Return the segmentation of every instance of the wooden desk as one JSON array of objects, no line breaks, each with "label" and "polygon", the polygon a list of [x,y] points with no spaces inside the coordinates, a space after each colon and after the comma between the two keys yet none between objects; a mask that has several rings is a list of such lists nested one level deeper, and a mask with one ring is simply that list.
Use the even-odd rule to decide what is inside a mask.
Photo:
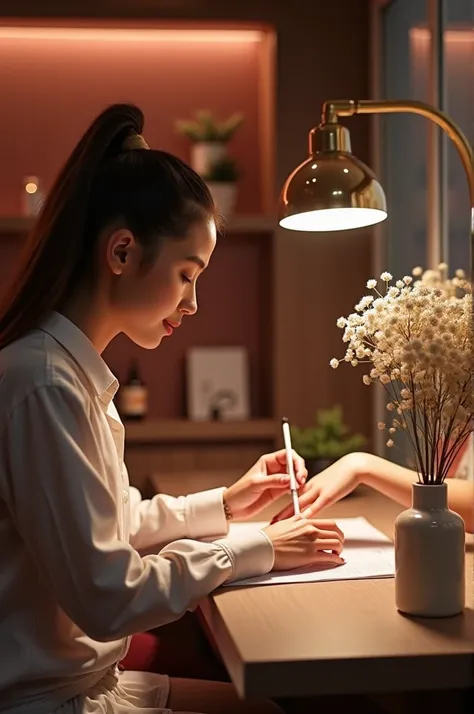
[{"label": "wooden desk", "polygon": [[[467,607],[462,616],[436,620],[404,617],[396,610],[394,602],[394,579],[388,579],[220,589],[202,603],[201,610],[209,634],[220,653],[240,696],[293,697],[320,695],[394,692],[474,687],[474,541],[469,535],[467,547]],[[402,507],[368,489],[360,490],[325,512],[324,516],[343,517],[362,515],[392,538],[394,520]]]}]

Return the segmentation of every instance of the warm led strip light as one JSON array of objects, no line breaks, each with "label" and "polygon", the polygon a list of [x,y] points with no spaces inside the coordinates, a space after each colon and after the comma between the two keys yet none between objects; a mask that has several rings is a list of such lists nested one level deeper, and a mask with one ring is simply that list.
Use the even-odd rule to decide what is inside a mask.
[{"label": "warm led strip light", "polygon": [[[456,29],[447,30],[443,33],[445,41],[455,43],[474,43],[474,27],[470,30],[466,29],[454,30]],[[412,28],[409,33],[413,40],[418,41],[429,41],[431,36],[429,29],[419,28]]]},{"label": "warm led strip light", "polygon": [[257,30],[203,29],[127,28],[71,27],[40,27],[0,26],[0,40],[6,39],[21,40],[53,40],[113,42],[144,42],[183,42],[226,43],[232,42],[249,43],[255,43],[263,40],[265,33]]}]

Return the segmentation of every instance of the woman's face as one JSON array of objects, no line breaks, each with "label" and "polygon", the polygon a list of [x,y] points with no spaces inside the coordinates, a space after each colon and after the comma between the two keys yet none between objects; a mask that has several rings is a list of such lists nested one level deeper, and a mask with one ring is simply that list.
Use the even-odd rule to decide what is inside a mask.
[{"label": "woman's face", "polygon": [[118,332],[123,332],[136,344],[147,349],[152,349],[158,346],[163,338],[172,334],[179,326],[184,316],[196,314],[197,308],[196,283],[198,278],[208,265],[216,243],[216,229],[214,220],[210,219],[205,222],[194,224],[190,229],[186,238],[178,240],[172,239],[164,241],[153,264],[145,269],[141,268],[142,250],[132,237],[132,241],[121,260],[123,269],[115,281],[110,302]]}]

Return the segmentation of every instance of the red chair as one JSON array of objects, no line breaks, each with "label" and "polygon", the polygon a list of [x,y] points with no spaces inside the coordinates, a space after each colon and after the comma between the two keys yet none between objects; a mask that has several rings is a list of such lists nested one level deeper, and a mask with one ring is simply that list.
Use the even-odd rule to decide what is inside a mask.
[{"label": "red chair", "polygon": [[144,671],[155,672],[175,677],[202,679],[216,681],[229,681],[226,669],[209,643],[194,612],[188,612],[179,620],[149,632],[137,634],[132,637],[129,651],[120,664],[125,669],[132,671]]},{"label": "red chair", "polygon": [[121,663],[122,668],[132,671],[144,671],[153,672],[160,647],[160,642],[158,637],[151,633],[146,632],[134,635],[131,639],[130,647],[127,654]]}]

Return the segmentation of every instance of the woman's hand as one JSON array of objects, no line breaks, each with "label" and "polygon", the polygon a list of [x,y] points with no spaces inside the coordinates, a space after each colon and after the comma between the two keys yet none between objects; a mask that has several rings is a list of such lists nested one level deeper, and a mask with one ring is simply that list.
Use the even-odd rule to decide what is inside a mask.
[{"label": "woman's hand", "polygon": [[[290,481],[287,471],[286,453],[284,449],[262,456],[246,474],[224,492],[224,498],[232,513],[232,517],[242,520],[252,517],[286,493],[289,493]],[[305,484],[307,473],[303,459],[293,450],[293,460],[296,479],[299,485]]]},{"label": "woman's hand", "polygon": [[343,548],[344,537],[342,532],[333,521],[311,520],[297,516],[267,526],[263,530],[272,542],[274,550],[274,563],[273,570],[287,570],[314,564],[319,564],[324,566],[341,565],[345,561],[339,556]]},{"label": "woman's hand", "polygon": [[[323,509],[333,504],[354,490],[361,481],[361,476],[364,472],[364,461],[368,455],[361,453],[351,453],[341,458],[322,472],[311,479],[301,490],[299,496],[299,502],[302,515],[307,518],[312,518]],[[293,514],[293,505],[288,505],[272,520],[277,521],[285,519]]]}]

